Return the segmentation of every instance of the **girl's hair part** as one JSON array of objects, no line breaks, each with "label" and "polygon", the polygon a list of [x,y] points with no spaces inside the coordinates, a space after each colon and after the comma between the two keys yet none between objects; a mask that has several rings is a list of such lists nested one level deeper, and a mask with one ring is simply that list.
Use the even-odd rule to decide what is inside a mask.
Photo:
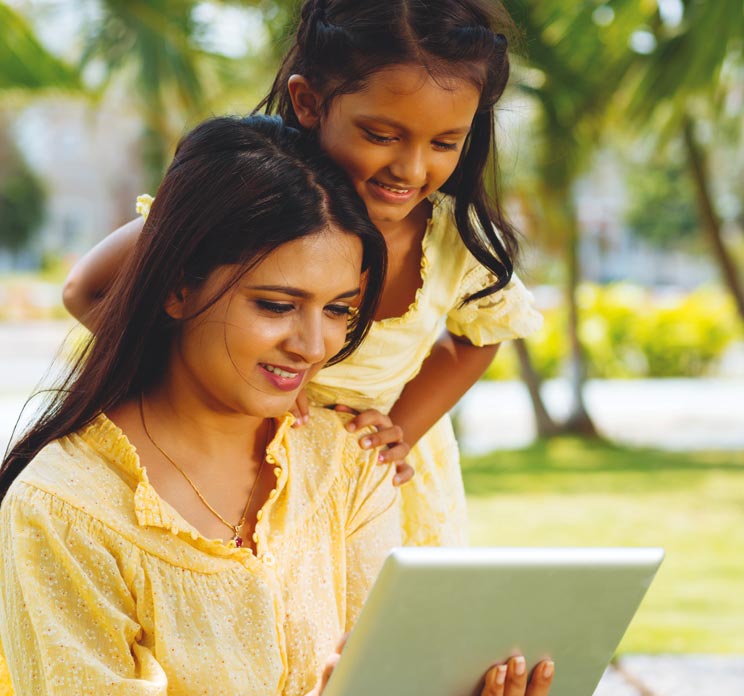
[{"label": "girl's hair part", "polygon": [[[491,285],[471,295],[466,301],[476,300],[496,292],[510,281],[518,251],[517,232],[508,221],[499,202],[494,106],[502,95],[509,77],[508,36],[516,37],[517,31],[503,5],[495,0],[308,0],[301,7],[298,27],[270,91],[257,108],[280,115],[294,127],[301,128],[293,108],[288,88],[288,78],[294,74],[302,74],[323,98],[322,108],[326,111],[335,97],[361,90],[372,74],[395,65],[423,66],[434,80],[466,79],[480,89],[480,102],[457,167],[441,190],[454,197],[456,225],[463,242],[478,261],[496,276]],[[492,196],[487,195],[486,175],[490,165],[489,185]]]},{"label": "girl's hair part", "polygon": [[286,242],[333,229],[359,237],[363,248],[364,290],[357,310],[350,320],[345,346],[330,362],[342,360],[358,346],[371,325],[382,288],[386,266],[385,242],[344,173],[308,138],[276,117],[254,115],[247,118],[215,118],[200,125],[182,139],[155,199],[134,251],[95,310],[96,337],[87,341],[41,415],[5,456],[0,473],[0,501],[25,465],[49,442],[80,429],[100,414],[151,388],[162,378],[180,321],[171,318],[164,309],[167,299],[183,288],[198,288],[217,267],[234,264],[236,271],[231,280],[208,305],[218,300],[249,269]]}]

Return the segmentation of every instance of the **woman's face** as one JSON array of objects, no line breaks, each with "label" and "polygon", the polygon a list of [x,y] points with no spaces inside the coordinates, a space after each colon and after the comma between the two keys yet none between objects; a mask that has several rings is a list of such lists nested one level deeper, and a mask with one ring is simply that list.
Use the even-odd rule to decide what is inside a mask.
[{"label": "woman's face", "polygon": [[318,127],[322,147],[348,174],[357,192],[365,202],[370,217],[378,226],[403,220],[429,195],[444,184],[456,168],[480,100],[479,90],[470,81],[454,78],[433,79],[421,66],[397,65],[373,73],[362,91],[336,96],[330,104],[327,113],[304,111],[297,97],[293,95],[298,118],[304,127]]},{"label": "woman's face", "polygon": [[290,409],[302,387],[345,343],[349,313],[359,300],[363,244],[356,236],[331,229],[284,244],[242,276],[239,282],[208,309],[194,317],[231,279],[236,270],[233,266],[216,268],[197,290],[186,290],[181,297],[173,297],[165,308],[172,317],[185,319],[172,353],[169,376],[216,411],[262,417],[278,416]]}]

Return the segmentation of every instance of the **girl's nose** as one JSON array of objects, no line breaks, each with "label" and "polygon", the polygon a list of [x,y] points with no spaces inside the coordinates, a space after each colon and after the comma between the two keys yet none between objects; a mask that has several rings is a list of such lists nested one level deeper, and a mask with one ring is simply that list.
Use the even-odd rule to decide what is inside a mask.
[{"label": "girl's nose", "polygon": [[427,175],[427,169],[426,156],[422,147],[410,147],[402,150],[399,157],[389,166],[390,173],[401,183],[413,187],[422,187],[426,183]]}]

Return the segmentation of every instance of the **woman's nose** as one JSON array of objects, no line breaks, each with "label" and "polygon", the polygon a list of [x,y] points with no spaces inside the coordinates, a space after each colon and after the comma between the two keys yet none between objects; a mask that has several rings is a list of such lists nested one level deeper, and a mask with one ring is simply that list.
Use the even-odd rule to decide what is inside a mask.
[{"label": "woman's nose", "polygon": [[322,317],[308,316],[304,316],[299,322],[293,335],[287,343],[287,348],[307,363],[315,364],[324,360],[326,356],[325,339]]}]

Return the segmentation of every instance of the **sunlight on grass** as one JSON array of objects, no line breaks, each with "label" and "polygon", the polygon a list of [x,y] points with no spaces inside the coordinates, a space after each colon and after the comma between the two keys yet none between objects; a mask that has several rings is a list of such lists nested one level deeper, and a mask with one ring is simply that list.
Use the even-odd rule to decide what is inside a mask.
[{"label": "sunlight on grass", "polygon": [[473,545],[640,546],[664,546],[668,555],[621,645],[620,652],[744,653],[744,594],[741,590],[744,566],[744,453],[675,453],[633,449],[565,437],[522,450],[497,452],[483,457],[464,459],[463,470],[468,493]]}]

